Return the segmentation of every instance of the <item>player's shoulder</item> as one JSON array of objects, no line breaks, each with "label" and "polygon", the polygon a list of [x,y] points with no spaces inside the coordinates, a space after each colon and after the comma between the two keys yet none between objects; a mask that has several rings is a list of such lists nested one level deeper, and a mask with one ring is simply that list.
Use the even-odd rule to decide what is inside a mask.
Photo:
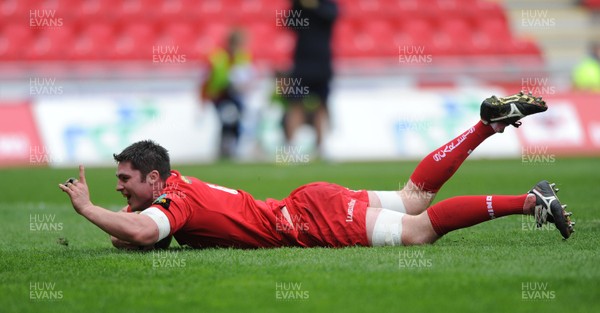
[{"label": "player's shoulder", "polygon": [[238,195],[244,191],[238,190],[207,182],[195,177],[182,175],[180,172],[173,170],[170,177],[167,179],[165,187],[162,191],[168,194],[177,192],[181,193],[190,192],[196,194],[209,194],[213,193],[222,194],[222,192],[234,195]]},{"label": "player's shoulder", "polygon": [[198,179],[191,177],[182,175],[181,173],[175,170],[171,170],[171,176],[167,178],[160,193],[153,203],[154,205],[158,205],[168,209],[172,201],[178,203],[182,201],[186,201],[189,197],[197,193],[195,190],[202,184]]},{"label": "player's shoulder", "polygon": [[169,187],[178,187],[187,185],[191,185],[203,183],[200,180],[194,177],[182,175],[179,171],[175,170],[171,170],[171,175],[166,181],[166,188]]}]

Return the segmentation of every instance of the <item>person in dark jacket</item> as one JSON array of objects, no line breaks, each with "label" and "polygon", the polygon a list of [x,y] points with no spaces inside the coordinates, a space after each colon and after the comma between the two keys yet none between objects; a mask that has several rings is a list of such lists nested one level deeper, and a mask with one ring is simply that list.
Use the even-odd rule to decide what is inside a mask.
[{"label": "person in dark jacket", "polygon": [[328,114],[327,105],[330,88],[330,83],[333,76],[332,53],[331,43],[333,28],[338,15],[338,8],[336,2],[329,0],[293,0],[291,13],[287,20],[296,19],[296,23],[289,21],[288,26],[297,34],[297,39],[293,59],[293,68],[287,84],[294,88],[287,88],[291,91],[286,94],[288,106],[285,118],[285,131],[288,142],[292,141],[297,130],[307,121],[316,128],[317,136],[317,144],[321,145],[328,122]]}]

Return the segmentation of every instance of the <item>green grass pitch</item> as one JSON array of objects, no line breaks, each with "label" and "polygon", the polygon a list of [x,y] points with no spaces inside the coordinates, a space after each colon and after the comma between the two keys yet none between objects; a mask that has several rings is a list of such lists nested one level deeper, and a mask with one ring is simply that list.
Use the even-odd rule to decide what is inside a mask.
[{"label": "green grass pitch", "polygon": [[[576,233],[567,241],[563,241],[557,230],[547,227],[533,230],[533,220],[517,216],[506,217],[448,234],[434,245],[414,247],[380,248],[307,249],[293,248],[250,250],[217,249],[199,250],[183,250],[174,242],[170,251],[158,253],[124,252],[112,248],[107,235],[75,213],[66,197],[56,185],[77,173],[76,169],[25,168],[1,170],[0,224],[3,236],[0,248],[0,312],[366,312],[598,312],[600,307],[600,219],[597,212],[600,207],[600,158],[559,158],[551,164],[523,163],[519,160],[468,160],[440,192],[436,201],[456,195],[475,194],[523,194],[540,179],[558,182],[561,200],[575,213]],[[268,197],[281,198],[301,184],[314,181],[330,181],[355,189],[393,190],[406,181],[417,162],[335,164],[321,163],[287,166],[220,163],[213,165],[176,167],[184,174],[198,177],[206,181],[247,190],[260,199]],[[123,199],[115,190],[115,168],[89,168],[87,175],[93,203],[115,210],[122,206]]]}]

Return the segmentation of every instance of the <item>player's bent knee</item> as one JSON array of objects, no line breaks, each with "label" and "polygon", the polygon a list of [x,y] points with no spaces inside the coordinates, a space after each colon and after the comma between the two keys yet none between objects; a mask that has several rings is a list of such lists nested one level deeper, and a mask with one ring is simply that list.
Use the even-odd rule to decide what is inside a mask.
[{"label": "player's bent knee", "polygon": [[405,186],[399,191],[368,191],[369,197],[369,204],[371,207],[382,208],[412,215],[416,215],[426,210],[433,200],[436,194],[430,191],[424,190],[409,180]]},{"label": "player's bent knee", "polygon": [[402,239],[403,245],[417,245],[430,244],[436,241],[439,237],[435,232],[432,227],[428,217],[427,213],[423,213],[417,216],[411,216],[409,215],[404,218],[403,225],[404,233]]}]

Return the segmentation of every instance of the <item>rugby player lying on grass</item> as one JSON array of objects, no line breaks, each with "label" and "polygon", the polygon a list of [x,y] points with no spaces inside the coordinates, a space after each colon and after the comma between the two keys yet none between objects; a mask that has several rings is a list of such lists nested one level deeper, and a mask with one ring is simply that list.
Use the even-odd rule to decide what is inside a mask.
[{"label": "rugby player lying on grass", "polygon": [[493,134],[502,132],[507,125],[520,126],[519,119],[548,109],[543,99],[520,93],[509,97],[499,98],[493,96],[483,101],[481,108],[481,120],[459,136],[432,152],[419,163],[404,188],[398,191],[381,191],[351,190],[338,185],[321,182],[307,184],[295,190],[283,200],[268,199],[264,201],[254,199],[249,193],[207,183],[195,178],[182,175],[171,168],[167,150],[151,141],[142,141],[132,144],[114,157],[117,163],[117,191],[127,198],[127,206],[120,212],[114,212],[91,204],[83,166],[79,167],[79,179],[58,185],[70,198],[75,210],[110,235],[114,247],[131,249],[167,247],[172,236],[182,245],[198,248],[213,247],[260,248],[290,246],[310,247],[377,246],[415,245],[433,243],[448,232],[507,215],[520,214],[534,215],[538,227],[548,222],[554,223],[565,240],[572,234],[574,224],[559,201],[553,184],[541,180],[526,194],[463,196],[453,197],[430,206],[437,192],[476,147]]}]

